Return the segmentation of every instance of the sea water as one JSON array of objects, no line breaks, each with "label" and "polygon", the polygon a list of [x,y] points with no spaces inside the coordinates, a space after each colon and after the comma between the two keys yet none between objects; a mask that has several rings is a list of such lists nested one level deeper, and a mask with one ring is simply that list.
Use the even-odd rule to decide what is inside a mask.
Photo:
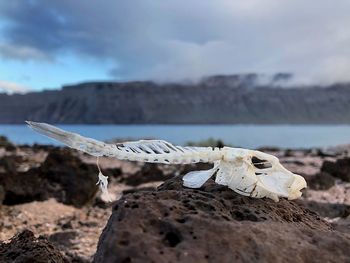
[{"label": "sea water", "polygon": [[[185,145],[188,141],[196,142],[210,138],[222,140],[225,144],[249,148],[255,148],[267,146],[271,147],[294,148],[324,147],[350,143],[350,125],[58,125],[60,128],[86,136],[100,140],[123,139],[163,139],[178,145]],[[55,142],[34,132],[25,125],[0,125],[0,135],[6,136],[13,142],[17,144],[44,144],[59,145]]]}]

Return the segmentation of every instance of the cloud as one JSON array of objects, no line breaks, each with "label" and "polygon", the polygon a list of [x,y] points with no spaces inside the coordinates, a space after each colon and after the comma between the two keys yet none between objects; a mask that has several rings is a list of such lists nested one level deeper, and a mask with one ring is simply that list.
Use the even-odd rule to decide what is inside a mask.
[{"label": "cloud", "polygon": [[0,91],[2,91],[6,93],[24,93],[29,92],[29,90],[28,88],[18,84],[11,82],[0,80]]},{"label": "cloud", "polygon": [[50,57],[46,54],[35,48],[26,46],[20,46],[5,44],[0,44],[0,55],[4,58],[11,59],[15,59],[24,61],[33,60],[42,60],[51,61]]},{"label": "cloud", "polygon": [[54,0],[50,1],[38,0],[12,0],[0,2],[0,18],[7,22],[2,31],[4,42],[0,47],[0,53],[7,58],[26,60],[39,60],[58,57],[63,53],[69,52],[82,58],[91,57],[100,61],[113,60],[115,66],[109,70],[116,78],[127,79],[147,79],[172,80],[201,77],[205,75],[253,72],[262,73],[289,72],[293,73],[305,82],[349,81],[350,62],[350,32],[347,27],[350,23],[350,1],[340,0],[336,4],[327,0],[312,1],[294,0],[279,1],[271,0],[242,0],[238,1],[226,0],[207,1],[199,0],[180,0],[176,1],[164,0],[114,0],[88,1]]}]

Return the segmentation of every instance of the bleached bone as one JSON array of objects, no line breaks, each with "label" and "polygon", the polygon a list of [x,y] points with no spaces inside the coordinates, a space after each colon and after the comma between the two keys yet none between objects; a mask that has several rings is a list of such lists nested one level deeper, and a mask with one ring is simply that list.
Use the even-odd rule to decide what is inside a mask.
[{"label": "bleached bone", "polygon": [[[206,171],[194,171],[187,174],[183,177],[184,186],[192,188],[199,188],[211,177],[216,173],[216,183],[227,186],[239,194],[256,198],[261,198],[266,197],[278,201],[280,196],[292,200],[298,198],[302,195],[301,190],[307,186],[304,178],[289,171],[281,165],[277,157],[258,151],[239,148],[223,147],[225,148],[199,147],[188,147],[176,146],[168,142],[160,140],[142,140],[138,141],[113,144],[109,144],[89,138],[84,137],[78,134],[65,131],[49,124],[27,121],[28,126],[37,132],[54,139],[70,147],[84,152],[97,157],[104,156],[125,160],[155,163],[176,164],[185,164],[203,162],[214,163],[214,167]],[[106,191],[107,183],[107,179],[100,172],[99,179],[101,187]]]}]

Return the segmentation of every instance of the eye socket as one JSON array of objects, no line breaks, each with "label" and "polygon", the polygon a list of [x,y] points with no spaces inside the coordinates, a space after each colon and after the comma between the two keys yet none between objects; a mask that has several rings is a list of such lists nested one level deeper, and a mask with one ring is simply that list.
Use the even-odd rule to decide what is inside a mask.
[{"label": "eye socket", "polygon": [[258,157],[253,156],[252,158],[252,162],[254,166],[258,169],[262,169],[271,168],[272,166],[272,165],[269,161],[257,158]]}]

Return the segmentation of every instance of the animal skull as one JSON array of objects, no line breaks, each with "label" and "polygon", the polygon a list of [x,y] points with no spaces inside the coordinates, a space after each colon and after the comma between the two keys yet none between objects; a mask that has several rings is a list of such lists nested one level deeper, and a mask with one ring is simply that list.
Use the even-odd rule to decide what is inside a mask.
[{"label": "animal skull", "polygon": [[[219,168],[218,175],[215,181],[220,184],[225,184],[233,190],[241,194],[257,198],[268,197],[278,202],[278,197],[285,197],[291,200],[298,198],[303,194],[299,191],[307,186],[304,178],[289,171],[281,165],[277,157],[258,151],[254,151],[250,150],[229,148],[227,149],[230,160],[228,161]],[[235,156],[235,158],[230,158],[230,156]]]}]

